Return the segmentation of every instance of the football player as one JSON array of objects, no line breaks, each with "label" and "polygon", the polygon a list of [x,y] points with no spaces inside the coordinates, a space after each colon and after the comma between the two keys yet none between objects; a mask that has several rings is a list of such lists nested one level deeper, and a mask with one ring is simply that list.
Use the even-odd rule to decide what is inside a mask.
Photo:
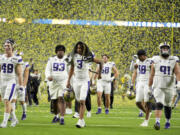
[{"label": "football player", "polygon": [[[22,61],[22,65],[23,81],[23,86],[25,89],[23,92],[18,92],[20,91],[16,90],[13,98],[11,104],[14,112],[16,108],[15,106],[17,98],[18,98],[22,107],[23,113],[21,119],[21,120],[25,120],[26,118],[26,114],[27,106],[25,100],[26,92],[26,87],[29,75],[29,66],[28,62],[26,62]],[[23,56],[24,55],[23,52],[21,52],[14,55],[20,56]],[[19,88],[18,84],[17,86],[17,90]],[[18,83],[18,79],[17,77],[17,81]]]},{"label": "football player", "polygon": [[[70,56],[71,56],[71,66],[67,83],[67,87],[70,87],[70,82],[71,78],[73,75],[74,73],[74,77],[73,88],[75,93],[75,97],[78,102],[80,102],[79,117],[79,119],[76,125],[76,127],[81,128],[85,126],[84,116],[85,108],[85,102],[88,90],[89,84],[89,64],[90,62],[94,62],[101,65],[99,66],[102,67],[102,62],[94,57],[94,56],[86,44],[80,41],[78,42],[77,42]],[[98,76],[99,79],[101,76],[101,67]]]},{"label": "football player", "polygon": [[[52,82],[49,86],[50,93],[50,97],[53,102],[54,100],[54,106],[56,110],[60,110],[60,125],[64,125],[64,121],[65,107],[65,102],[63,97],[64,91],[66,87],[67,77],[68,79],[67,63],[65,60],[65,55],[64,57],[65,51],[65,47],[62,45],[57,45],[55,49],[56,56],[52,57],[49,58],[46,68],[45,73],[45,75],[48,80],[48,81]],[[56,115],[53,120],[54,122]],[[56,116],[58,113],[57,111],[57,113]]]},{"label": "football player", "polygon": [[[134,87],[135,80],[137,80],[136,89],[136,104],[139,109],[143,110],[146,114],[146,116],[144,122],[139,126],[141,126],[145,127],[149,125],[148,124],[150,113],[150,105],[149,101],[148,86],[148,82],[150,73],[151,59],[147,58],[145,50],[140,49],[137,53],[138,59],[134,65],[134,69],[132,77],[131,88],[129,89],[133,90],[133,85]],[[144,101],[144,105],[142,104]]]},{"label": "football player", "polygon": [[175,85],[174,80],[174,74],[175,74],[177,81],[177,88],[179,91],[180,87],[180,68],[176,59],[174,56],[170,56],[170,45],[166,42],[159,44],[160,52],[160,56],[155,56],[152,58],[153,62],[152,66],[151,67],[151,72],[149,80],[149,93],[152,91],[150,90],[153,83],[154,91],[154,95],[156,102],[155,114],[156,120],[154,127],[157,130],[161,129],[160,128],[160,119],[162,115],[162,110],[164,106],[164,109],[166,121],[164,128],[167,129],[171,128],[170,127],[171,111],[171,105],[173,96],[174,86]]},{"label": "football player", "polygon": [[[96,114],[100,114],[102,111],[101,106],[102,98],[102,94],[104,90],[105,98],[105,113],[108,114],[109,114],[110,102],[111,85],[111,82],[117,79],[118,75],[118,71],[116,67],[115,68],[115,63],[113,62],[108,61],[109,57],[108,55],[104,54],[103,56],[102,54],[103,63],[104,61],[103,66],[102,72],[101,75],[102,73],[101,79],[97,81],[97,99],[98,109],[96,113]],[[111,73],[112,71],[114,72],[114,76],[111,77]],[[95,75],[94,80],[96,80],[97,76],[98,75]],[[98,66],[96,71],[99,72],[99,68]]]},{"label": "football player", "polygon": [[4,44],[5,54],[0,58],[1,70],[2,92],[2,97],[4,101],[5,107],[4,117],[3,121],[0,126],[2,128],[6,128],[7,126],[7,122],[9,118],[10,113],[12,110],[12,119],[11,126],[14,127],[15,127],[18,122],[17,117],[16,119],[15,111],[13,111],[11,104],[14,94],[16,90],[16,74],[18,78],[19,87],[18,91],[21,93],[22,92],[25,90],[23,86],[22,69],[21,65],[22,63],[22,58],[13,54],[14,46],[15,48],[15,43],[13,39],[7,39]]}]

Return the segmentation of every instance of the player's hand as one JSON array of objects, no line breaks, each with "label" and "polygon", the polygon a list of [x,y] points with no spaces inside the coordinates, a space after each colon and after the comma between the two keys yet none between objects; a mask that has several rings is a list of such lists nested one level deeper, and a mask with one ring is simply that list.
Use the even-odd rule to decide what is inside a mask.
[{"label": "player's hand", "polygon": [[133,61],[134,61],[139,57],[137,55],[133,55]]},{"label": "player's hand", "polygon": [[98,79],[101,79],[101,74],[98,74]]},{"label": "player's hand", "polygon": [[114,76],[112,77],[107,80],[108,82],[112,82],[114,80]]},{"label": "player's hand", "polygon": [[151,96],[152,94],[152,87],[149,87],[148,90],[148,95]]},{"label": "player's hand", "polygon": [[67,83],[66,87],[69,88],[71,87],[70,82],[71,81],[67,81]]},{"label": "player's hand", "polygon": [[131,84],[130,89],[130,91],[134,91],[134,87],[133,84]]},{"label": "player's hand", "polygon": [[18,90],[19,95],[20,97],[23,96],[24,90],[25,92],[25,87],[24,86],[20,86]]}]

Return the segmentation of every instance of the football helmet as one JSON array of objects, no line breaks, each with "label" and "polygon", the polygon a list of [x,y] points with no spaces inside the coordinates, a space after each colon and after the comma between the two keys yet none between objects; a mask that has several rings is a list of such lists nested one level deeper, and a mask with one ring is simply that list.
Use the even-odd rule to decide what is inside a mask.
[{"label": "football helmet", "polygon": [[[164,43],[160,43],[159,47],[160,51],[160,55],[163,57],[168,57],[170,54],[170,45],[166,42],[162,42]],[[169,49],[167,50],[163,50],[163,48],[164,48],[167,47]]]},{"label": "football helmet", "polygon": [[91,95],[95,95],[97,92],[97,86],[96,85],[92,85],[91,87],[90,85],[90,93]]},{"label": "football helmet", "polygon": [[126,97],[127,96],[129,100],[131,100],[135,98],[135,92],[133,91],[128,90],[126,93]]},{"label": "football helmet", "polygon": [[72,88],[66,88],[64,94],[64,99],[67,103],[68,102],[72,101],[75,97],[75,96],[74,92]]}]

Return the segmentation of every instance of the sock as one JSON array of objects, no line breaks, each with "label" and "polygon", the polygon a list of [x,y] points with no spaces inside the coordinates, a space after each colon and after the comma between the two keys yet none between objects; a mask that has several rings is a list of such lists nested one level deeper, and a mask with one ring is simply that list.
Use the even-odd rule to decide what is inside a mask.
[{"label": "sock", "polygon": [[160,123],[160,118],[156,118],[156,122]]},{"label": "sock", "polygon": [[64,116],[61,116],[60,119],[64,119]]},{"label": "sock", "polygon": [[11,103],[12,107],[12,111],[11,113],[12,117],[12,120],[17,120],[15,113],[15,103]]},{"label": "sock", "polygon": [[170,123],[170,119],[166,119],[166,122]]},{"label": "sock", "polygon": [[140,108],[140,113],[144,113],[143,112]]},{"label": "sock", "polygon": [[98,109],[101,109],[101,107],[98,107]]},{"label": "sock", "polygon": [[59,118],[59,114],[58,115],[57,113],[56,118]]},{"label": "sock", "polygon": [[3,123],[6,123],[7,124],[10,114],[8,113],[4,113],[4,116]]},{"label": "sock", "polygon": [[25,102],[23,105],[22,103],[22,107],[23,113],[27,114],[26,113],[27,109],[27,106]]}]

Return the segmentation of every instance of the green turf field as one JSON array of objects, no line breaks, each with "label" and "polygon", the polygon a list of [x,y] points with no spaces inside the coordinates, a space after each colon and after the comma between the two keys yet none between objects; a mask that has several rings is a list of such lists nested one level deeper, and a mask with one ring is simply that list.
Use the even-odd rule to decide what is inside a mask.
[{"label": "green turf field", "polygon": [[[164,128],[165,118],[161,119],[161,131],[156,131],[152,128],[155,121],[154,117],[154,113],[153,113],[149,123],[149,127],[139,127],[144,118],[137,117],[139,112],[134,104],[134,100],[129,102],[126,98],[126,101],[122,101],[119,96],[115,96],[115,103],[114,108],[110,110],[110,114],[106,115],[103,109],[103,113],[99,115],[95,114],[97,106],[93,105],[92,113],[92,118],[85,118],[86,124],[87,125],[85,128],[81,129],[76,128],[75,125],[78,119],[72,118],[72,115],[65,115],[65,125],[51,124],[51,119],[52,121],[53,115],[49,111],[49,103],[41,103],[41,105],[37,106],[28,107],[27,120],[23,121],[19,120],[19,124],[14,128],[9,127],[4,129],[0,129],[0,135],[54,135],[58,134],[63,135],[133,135],[156,135],[154,134],[163,135],[178,135],[180,132],[180,107],[178,107],[173,111],[171,123],[171,129],[165,130]],[[2,103],[0,103],[0,122],[3,118],[2,108],[3,109]],[[18,120],[21,116],[21,108],[22,107],[18,106],[17,112]],[[95,97],[93,97],[92,103],[95,104]]]}]

